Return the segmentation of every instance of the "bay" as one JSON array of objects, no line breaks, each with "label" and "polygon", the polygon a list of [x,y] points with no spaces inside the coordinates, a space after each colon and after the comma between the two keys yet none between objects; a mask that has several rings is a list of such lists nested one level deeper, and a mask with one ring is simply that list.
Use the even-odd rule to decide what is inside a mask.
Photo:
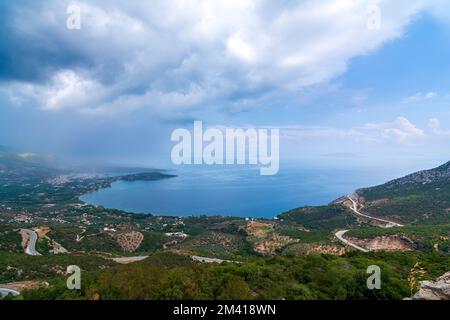
[{"label": "bay", "polygon": [[172,172],[178,175],[174,178],[155,181],[136,181],[130,182],[120,181],[113,183],[111,188],[103,189],[91,194],[84,195],[79,199],[91,204],[137,213],[151,213],[155,215],[185,216],[194,215],[214,215],[271,218],[288,210],[307,205],[324,205],[341,196],[352,192],[357,188],[379,184],[398,176],[401,170],[375,167],[347,168],[302,168],[288,167],[282,168],[278,174],[273,176],[260,176],[258,168],[193,167],[186,170],[179,170]]}]

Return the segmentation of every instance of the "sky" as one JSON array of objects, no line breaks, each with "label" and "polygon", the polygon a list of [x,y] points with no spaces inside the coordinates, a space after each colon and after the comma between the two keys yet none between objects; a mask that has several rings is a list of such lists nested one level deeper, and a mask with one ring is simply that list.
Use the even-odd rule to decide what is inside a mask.
[{"label": "sky", "polygon": [[[75,1],[52,1],[0,0],[0,144],[24,151],[35,151],[88,160],[166,167],[170,166],[171,132],[176,128],[191,128],[194,120],[201,120],[208,126],[272,127],[280,129],[280,161],[292,164],[313,163],[317,165],[388,164],[428,167],[450,160],[450,4],[443,0],[298,1],[216,0],[131,1],[119,0]],[[72,18],[74,5],[79,9],[80,29],[67,28],[68,19]]]}]

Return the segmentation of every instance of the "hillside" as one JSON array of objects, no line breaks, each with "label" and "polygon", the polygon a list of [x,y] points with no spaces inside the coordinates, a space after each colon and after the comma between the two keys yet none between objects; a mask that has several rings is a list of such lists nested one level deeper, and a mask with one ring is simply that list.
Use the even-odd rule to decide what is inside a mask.
[{"label": "hillside", "polygon": [[28,179],[47,177],[57,174],[60,171],[53,167],[52,161],[53,161],[52,157],[46,155],[31,153],[16,153],[5,151],[9,149],[4,148],[0,148],[0,181],[4,181],[15,180],[24,181]]},{"label": "hillside", "polygon": [[[206,299],[241,300],[246,299],[295,299],[299,300],[312,299],[402,299],[409,296],[411,289],[407,279],[412,267],[418,261],[428,271],[424,279],[433,279],[443,274],[449,267],[449,256],[413,253],[381,253],[366,255],[360,253],[336,257],[318,255],[314,256],[261,258],[244,264],[227,263],[220,265],[201,264],[185,257],[168,253],[154,253],[143,261],[123,266],[112,266],[100,258],[78,259],[77,263],[81,263],[85,270],[83,279],[88,279],[86,286],[79,292],[69,291],[65,288],[65,278],[55,273],[48,288],[22,292],[25,299],[78,299],[127,300]],[[383,269],[381,290],[368,290],[366,284],[367,278],[366,269],[367,265],[378,265]],[[54,268],[62,263],[62,259],[40,257],[36,262]],[[36,276],[47,280],[50,272],[37,267]],[[101,263],[105,269],[100,273],[91,272],[94,263]],[[28,267],[33,265],[30,257],[26,262]],[[13,259],[14,255],[9,255],[8,259]]]},{"label": "hillside", "polygon": [[398,179],[393,180],[381,185],[373,187],[360,189],[355,192],[359,198],[359,202],[363,205],[366,212],[376,216],[385,217],[389,217],[407,224],[448,224],[450,220],[450,162],[436,168],[417,172]]},{"label": "hillside", "polygon": [[[404,222],[404,226],[392,228],[381,228],[352,210],[350,198],[344,196],[329,205],[297,208],[281,214],[275,219],[248,219],[233,217],[164,217],[147,214],[129,214],[123,211],[88,205],[79,200],[80,195],[110,186],[113,181],[156,180],[175,177],[159,171],[140,171],[130,174],[110,176],[63,172],[45,165],[38,155],[0,152],[0,262],[0,283],[18,285],[23,282],[48,283],[48,287],[23,291],[23,297],[29,299],[237,299],[402,299],[415,290],[408,282],[408,277],[417,264],[426,271],[422,279],[434,279],[449,270],[450,230],[449,212],[450,202],[449,164],[394,180],[380,186],[358,190],[358,210],[367,215],[387,217],[392,220]],[[68,292],[65,288],[64,268],[70,262],[82,266],[87,285],[82,292]],[[365,289],[366,267],[372,264],[383,266],[385,277],[382,291],[374,292]],[[18,231],[22,228],[35,230],[40,234],[35,246],[41,257],[25,255],[23,239]],[[192,261],[194,256],[241,262],[237,264],[210,265]],[[110,259],[129,256],[151,256],[143,261],[123,266]],[[337,237],[337,233],[348,230],[346,239],[370,250],[359,252]],[[410,251],[395,245],[401,240],[412,244]],[[63,246],[68,252],[55,254],[54,242]]]}]

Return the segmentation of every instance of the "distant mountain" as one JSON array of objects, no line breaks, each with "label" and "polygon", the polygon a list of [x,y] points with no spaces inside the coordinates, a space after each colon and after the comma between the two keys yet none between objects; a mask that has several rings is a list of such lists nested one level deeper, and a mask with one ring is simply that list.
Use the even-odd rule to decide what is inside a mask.
[{"label": "distant mountain", "polygon": [[6,152],[0,149],[0,169],[6,170],[11,169],[13,169],[21,166],[24,164],[24,160],[15,154],[13,153]]},{"label": "distant mountain", "polygon": [[52,157],[46,155],[33,153],[16,153],[0,150],[0,168],[7,169],[25,167],[35,167],[37,166],[42,167],[46,167],[50,164]]},{"label": "distant mountain", "polygon": [[54,176],[61,173],[60,171],[52,166],[52,157],[49,156],[31,153],[16,153],[0,151],[0,182],[3,183],[13,181],[21,181],[23,182],[35,179],[41,179]]}]

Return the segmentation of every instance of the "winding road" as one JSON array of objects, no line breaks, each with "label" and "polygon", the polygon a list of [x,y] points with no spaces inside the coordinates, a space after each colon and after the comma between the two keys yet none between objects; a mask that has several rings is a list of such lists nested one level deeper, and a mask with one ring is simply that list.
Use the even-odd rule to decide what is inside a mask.
[{"label": "winding road", "polygon": [[27,247],[25,249],[25,253],[32,256],[40,256],[42,255],[38,252],[37,252],[35,248],[38,236],[36,232],[32,230],[28,229],[21,229],[21,232],[27,235],[28,237]]},{"label": "winding road", "polygon": [[380,222],[386,223],[386,224],[385,228],[396,227],[402,227],[404,226],[400,224],[395,222],[379,218],[367,215],[362,213],[358,211],[356,201],[351,197],[353,196],[347,196],[347,197],[352,203],[353,204],[350,208],[355,214],[366,218],[374,220]]},{"label": "winding road", "polygon": [[[349,207],[353,212],[355,214],[362,217],[380,222],[382,222],[386,224],[383,228],[399,227],[403,227],[403,225],[395,222],[384,219],[379,218],[370,216],[362,213],[358,211],[357,204],[355,200],[353,199],[352,195],[350,195],[346,198],[352,202],[352,206],[350,207]],[[343,238],[344,234],[348,232],[350,230],[340,230],[335,233],[336,238],[345,244],[353,248],[363,252],[369,252],[370,250],[361,247]]]},{"label": "winding road", "polygon": [[361,247],[355,244],[354,244],[347,240],[343,238],[344,234],[350,230],[341,230],[337,232],[336,231],[335,235],[339,240],[345,244],[358,250],[364,252],[369,252],[369,250]]}]

